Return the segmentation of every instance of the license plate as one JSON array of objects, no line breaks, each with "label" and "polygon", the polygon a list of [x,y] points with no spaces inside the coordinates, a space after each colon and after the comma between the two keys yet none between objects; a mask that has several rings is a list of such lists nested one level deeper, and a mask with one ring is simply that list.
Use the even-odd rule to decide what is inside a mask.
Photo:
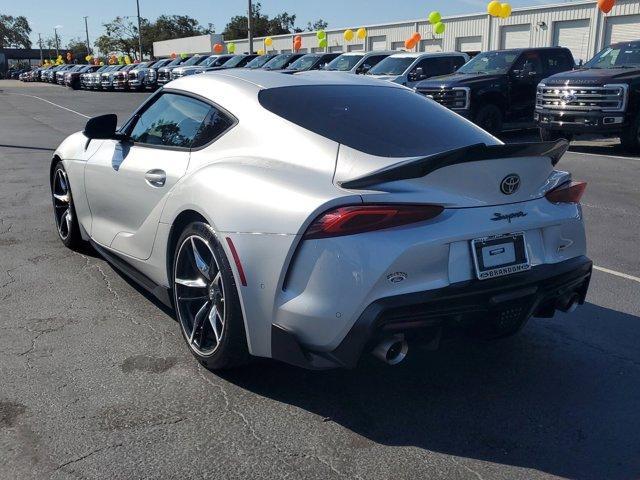
[{"label": "license plate", "polygon": [[527,253],[524,235],[523,232],[504,235],[481,238],[472,240],[471,244],[477,278],[481,280],[489,279],[520,272],[531,269]]}]

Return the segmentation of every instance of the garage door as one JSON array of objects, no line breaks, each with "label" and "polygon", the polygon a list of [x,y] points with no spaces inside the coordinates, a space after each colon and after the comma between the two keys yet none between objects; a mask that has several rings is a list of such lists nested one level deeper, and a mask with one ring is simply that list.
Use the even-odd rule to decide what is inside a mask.
[{"label": "garage door", "polygon": [[350,52],[363,51],[364,49],[364,48],[363,44],[355,44],[353,45],[348,45],[347,47],[347,51]]},{"label": "garage door", "polygon": [[637,40],[640,36],[640,15],[628,15],[626,16],[606,17],[605,42],[605,47],[613,43]]},{"label": "garage door", "polygon": [[383,51],[387,50],[387,43],[386,36],[374,36],[369,38],[369,42],[370,50],[375,51]]},{"label": "garage door", "polygon": [[405,42],[403,41],[396,41],[391,43],[391,50],[404,50],[405,48]]},{"label": "garage door", "polygon": [[329,51],[332,53],[342,52],[343,51],[343,47],[339,45],[340,46],[331,46],[329,47]]},{"label": "garage door", "polygon": [[420,51],[425,52],[442,52],[443,50],[442,43],[442,39],[427,39],[420,41]]},{"label": "garage door", "polygon": [[554,22],[553,43],[554,46],[559,46],[568,48],[572,53],[576,63],[587,61],[589,44],[590,22],[587,18],[582,20],[577,20]]},{"label": "garage door", "polygon": [[530,45],[531,28],[530,24],[525,24],[523,25],[516,25],[502,26],[500,30],[500,49],[521,48],[528,48]]},{"label": "garage door", "polygon": [[480,52],[482,49],[482,36],[470,36],[468,37],[460,37],[456,39],[456,50],[462,52]]}]

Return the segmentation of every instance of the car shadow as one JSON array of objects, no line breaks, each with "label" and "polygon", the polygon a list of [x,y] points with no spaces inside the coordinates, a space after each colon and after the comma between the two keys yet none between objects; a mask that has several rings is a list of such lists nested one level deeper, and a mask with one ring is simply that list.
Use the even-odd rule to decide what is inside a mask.
[{"label": "car shadow", "polygon": [[640,318],[592,304],[587,304],[572,315],[559,315],[553,320],[534,319],[520,336],[490,343],[465,340],[451,343],[434,352],[414,350],[407,361],[398,367],[388,367],[367,355],[358,369],[312,372],[269,361],[262,361],[247,368],[215,374],[255,394],[304,409],[376,443],[391,446],[406,446],[494,463],[533,469],[566,478],[608,480],[636,478],[640,470],[640,455],[638,399],[640,395],[640,361],[603,348],[598,341],[590,343],[581,337],[587,322],[612,331],[626,331],[636,340],[640,335]]}]

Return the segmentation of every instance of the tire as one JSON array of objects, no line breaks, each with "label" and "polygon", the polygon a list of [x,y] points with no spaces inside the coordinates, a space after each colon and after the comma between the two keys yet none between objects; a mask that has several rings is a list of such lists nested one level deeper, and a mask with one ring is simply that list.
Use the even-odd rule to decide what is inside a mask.
[{"label": "tire", "polygon": [[54,168],[51,180],[51,187],[54,215],[54,219],[58,234],[60,239],[66,247],[75,250],[83,244],[79,228],[78,220],[75,209],[69,180],[62,162],[58,162]]},{"label": "tire", "polygon": [[634,122],[628,127],[624,130],[620,138],[624,150],[630,153],[640,153],[640,114],[638,114]]},{"label": "tire", "polygon": [[190,351],[201,364],[210,370],[219,370],[237,367],[248,363],[250,356],[248,351],[244,322],[235,280],[228,260],[224,251],[211,227],[204,222],[193,222],[184,229],[176,244],[173,257],[172,278],[174,307],[183,337]]},{"label": "tire", "polygon": [[480,108],[480,109],[475,116],[474,124],[475,123],[488,132],[494,135],[500,134],[502,132],[503,122],[503,115],[499,107],[493,104],[489,104]]},{"label": "tire", "polygon": [[547,129],[545,128],[539,128],[539,132],[541,140],[545,142],[552,141],[556,141],[561,139],[565,139],[570,142],[573,138],[573,134],[561,132],[561,131]]}]

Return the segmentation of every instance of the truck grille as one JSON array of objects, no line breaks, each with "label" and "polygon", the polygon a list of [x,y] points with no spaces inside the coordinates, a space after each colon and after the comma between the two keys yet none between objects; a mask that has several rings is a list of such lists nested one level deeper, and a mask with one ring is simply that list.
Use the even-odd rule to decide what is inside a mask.
[{"label": "truck grille", "polygon": [[170,72],[165,71],[161,71],[157,73],[157,78],[159,82],[166,82],[170,80]]},{"label": "truck grille", "polygon": [[536,102],[536,107],[542,109],[552,109],[578,111],[590,111],[594,110],[611,111],[624,111],[626,107],[628,85],[607,85],[600,87],[568,86],[547,86],[542,84],[538,86]]},{"label": "truck grille", "polygon": [[469,108],[469,90],[466,88],[417,88],[417,92],[430,98],[444,106],[450,109],[464,109]]},{"label": "truck grille", "polygon": [[138,75],[137,72],[133,71],[131,72],[129,72],[128,75],[129,80],[136,80]]}]

